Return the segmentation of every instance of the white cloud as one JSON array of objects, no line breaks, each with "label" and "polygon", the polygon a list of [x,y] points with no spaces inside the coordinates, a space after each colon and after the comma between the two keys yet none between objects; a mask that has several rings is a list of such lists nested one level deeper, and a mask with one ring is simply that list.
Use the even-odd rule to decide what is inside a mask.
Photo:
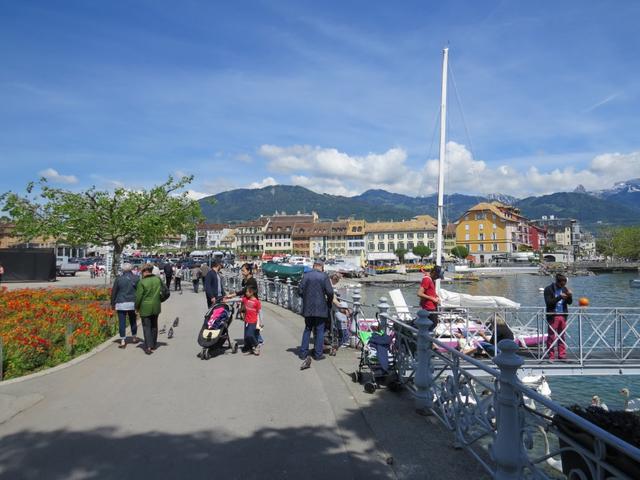
[{"label": "white cloud", "polygon": [[187,195],[190,199],[197,200],[201,199],[202,198],[207,197],[213,195],[210,193],[200,192],[193,190],[189,189],[188,191],[187,189]]},{"label": "white cloud", "polygon": [[[267,158],[269,170],[277,173],[290,174],[291,182],[317,191],[342,195],[353,195],[373,187],[414,196],[437,192],[438,159],[427,160],[422,169],[413,168],[407,164],[407,154],[402,148],[393,148],[381,154],[372,153],[362,156],[352,156],[334,149],[298,145],[287,147],[264,145],[259,149],[260,155]],[[519,169],[508,164],[491,165],[482,160],[474,159],[470,151],[463,145],[450,141],[447,145],[445,169],[445,189],[451,193],[476,194],[503,193],[522,197],[533,194],[543,194],[561,191],[570,191],[580,184],[589,190],[607,188],[619,181],[640,177],[640,152],[603,154],[596,157],[584,168],[569,166],[542,171],[535,164],[545,165],[544,156],[537,163],[535,156],[528,164],[529,168]],[[275,184],[275,180],[270,177],[260,182],[252,184],[252,188]],[[555,164],[563,164],[560,157]]]},{"label": "white cloud", "polygon": [[245,153],[243,154],[238,154],[233,158],[237,161],[244,163],[252,163],[253,160],[251,156]]},{"label": "white cloud", "polygon": [[251,189],[255,189],[264,188],[264,187],[277,185],[279,183],[272,177],[267,177],[262,180],[263,181],[258,182],[254,182],[250,184],[247,188]]},{"label": "white cloud", "polygon": [[39,172],[39,174],[43,177],[50,181],[55,183],[70,184],[74,184],[78,183],[78,178],[73,175],[63,175],[59,173],[59,172],[52,168],[48,168]]}]

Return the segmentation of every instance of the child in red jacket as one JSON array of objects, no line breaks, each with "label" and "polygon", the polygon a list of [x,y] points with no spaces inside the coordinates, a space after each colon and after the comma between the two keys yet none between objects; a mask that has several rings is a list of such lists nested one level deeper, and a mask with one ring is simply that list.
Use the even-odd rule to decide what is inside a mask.
[{"label": "child in red jacket", "polygon": [[256,336],[256,329],[258,325],[259,314],[261,309],[261,302],[255,295],[255,290],[251,285],[246,288],[245,296],[242,299],[242,311],[244,315],[245,326],[244,331],[244,338],[243,353],[258,355],[260,354],[260,346],[257,341]]}]

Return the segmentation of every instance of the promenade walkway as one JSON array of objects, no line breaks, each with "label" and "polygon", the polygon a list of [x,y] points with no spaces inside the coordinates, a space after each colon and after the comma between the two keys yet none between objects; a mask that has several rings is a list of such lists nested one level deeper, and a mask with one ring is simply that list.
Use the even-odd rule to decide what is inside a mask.
[{"label": "promenade walkway", "polygon": [[[477,464],[463,452],[450,448],[452,436],[433,420],[415,415],[409,395],[382,391],[367,396],[360,385],[352,384],[348,375],[355,368],[357,355],[354,350],[342,350],[338,356],[314,363],[311,369],[301,372],[294,351],[300,340],[301,317],[265,303],[265,347],[260,357],[227,353],[205,362],[195,357],[198,349],[195,339],[205,310],[205,297],[187,290],[183,295],[173,294],[163,306],[160,324],[170,326],[176,315],[180,320],[173,339],[160,335],[161,347],[150,357],[131,344],[123,351],[114,343],[86,360],[52,373],[14,383],[0,384],[0,465],[0,479],[175,478],[279,479],[424,478],[430,479],[485,478]],[[241,338],[242,326],[236,321],[231,328],[232,338]]]}]

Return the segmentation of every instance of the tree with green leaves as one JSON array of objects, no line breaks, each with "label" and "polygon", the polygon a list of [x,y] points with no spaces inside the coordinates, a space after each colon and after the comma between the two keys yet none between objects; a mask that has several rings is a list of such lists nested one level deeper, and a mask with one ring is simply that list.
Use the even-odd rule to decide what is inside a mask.
[{"label": "tree with green leaves", "polygon": [[464,259],[469,255],[469,251],[468,250],[465,246],[459,245],[457,246],[452,248],[450,254],[457,258]]},{"label": "tree with green leaves", "polygon": [[2,210],[7,212],[15,225],[16,234],[26,240],[38,237],[50,238],[73,245],[89,244],[99,246],[112,246],[114,255],[113,270],[115,274],[123,249],[134,242],[150,248],[167,236],[191,232],[202,218],[199,202],[189,198],[183,190],[193,180],[193,176],[186,176],[176,181],[170,176],[166,182],[146,190],[131,190],[120,187],[112,191],[97,190],[94,186],[85,191],[75,192],[50,186],[44,178],[27,186],[26,195],[9,192],[0,195]]},{"label": "tree with green leaves", "polygon": [[404,263],[404,257],[408,251],[404,248],[397,248],[394,253],[395,253],[396,256],[398,256],[400,263]]},{"label": "tree with green leaves", "polygon": [[614,255],[617,257],[630,260],[640,260],[640,226],[631,226],[629,227],[621,227],[615,230],[612,243]]},{"label": "tree with green leaves", "polygon": [[425,245],[417,245],[413,247],[412,252],[415,255],[421,258],[428,257],[431,253],[431,249],[429,246]]}]

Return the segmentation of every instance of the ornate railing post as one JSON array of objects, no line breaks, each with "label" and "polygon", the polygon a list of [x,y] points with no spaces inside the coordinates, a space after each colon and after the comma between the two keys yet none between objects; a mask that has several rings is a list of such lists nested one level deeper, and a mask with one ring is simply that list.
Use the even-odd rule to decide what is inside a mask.
[{"label": "ornate railing post", "polygon": [[431,415],[430,409],[433,407],[433,395],[432,391],[433,375],[431,362],[432,352],[432,342],[429,336],[429,330],[433,324],[429,318],[427,310],[418,310],[416,324],[418,329],[417,340],[417,362],[415,374],[414,384],[416,388],[415,399],[416,409],[419,414],[424,415]]},{"label": "ornate railing post", "polygon": [[291,279],[289,276],[286,281],[287,289],[287,308],[292,311],[293,311],[292,292],[292,286]]},{"label": "ornate railing post", "polygon": [[272,302],[277,305],[279,304],[280,292],[280,286],[281,286],[279,277],[277,275],[274,279],[274,294],[275,300]]},{"label": "ornate railing post", "polygon": [[519,346],[512,340],[503,339],[499,342],[498,347],[500,352],[493,360],[500,370],[494,404],[496,415],[496,430],[495,439],[491,448],[491,454],[496,463],[496,470],[494,478],[498,480],[508,480],[521,478],[523,471],[523,466],[526,455],[522,438],[523,432],[523,412],[521,408],[521,397],[513,386],[518,383],[517,372],[525,361],[516,354]]},{"label": "ornate railing post", "polygon": [[382,331],[385,332],[388,324],[389,314],[388,314],[390,306],[387,302],[387,298],[382,296],[379,300],[380,302],[377,307],[379,311],[378,318],[379,316],[379,321]]},{"label": "ornate railing post", "polygon": [[361,290],[357,288],[353,291],[352,299],[353,303],[353,315],[355,316],[360,313],[361,305]]}]

